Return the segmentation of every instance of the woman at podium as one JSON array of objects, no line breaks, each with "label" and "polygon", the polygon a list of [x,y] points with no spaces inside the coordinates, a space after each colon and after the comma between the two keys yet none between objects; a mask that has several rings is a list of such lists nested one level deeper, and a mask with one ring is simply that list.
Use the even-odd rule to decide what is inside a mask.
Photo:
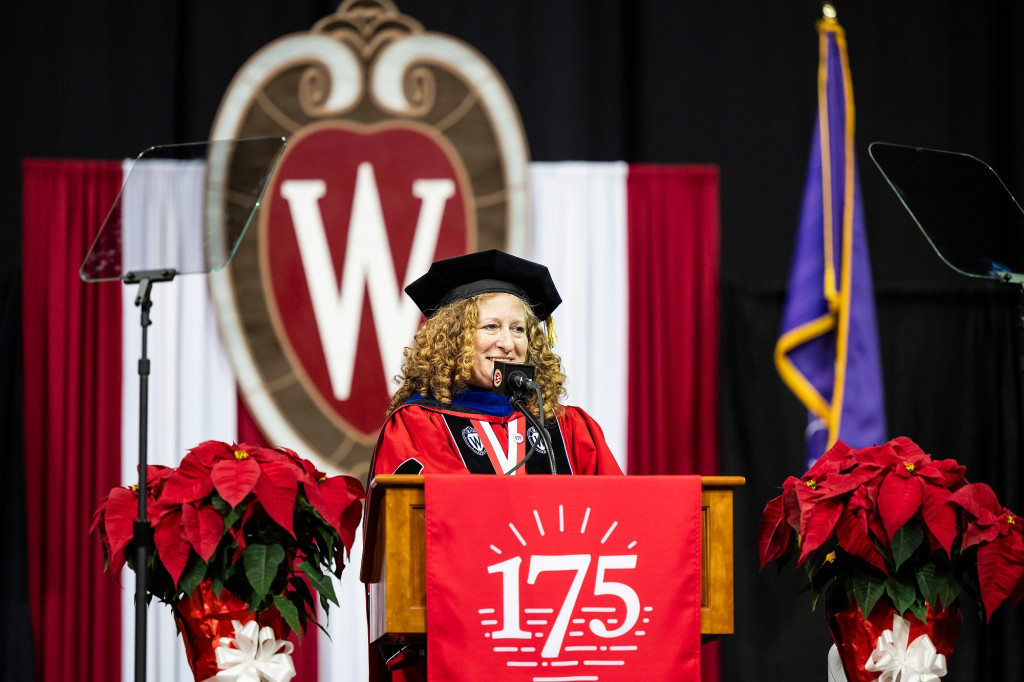
[{"label": "woman at podium", "polygon": [[[516,475],[552,473],[552,461],[558,474],[622,474],[596,422],[579,407],[563,405],[565,377],[559,356],[553,352],[553,324],[551,314],[561,301],[547,267],[494,249],[438,261],[405,290],[427,318],[404,353],[400,387],[393,398],[371,462],[371,475],[399,473],[506,473]],[[543,416],[549,439],[540,438],[537,428],[503,396],[492,390],[502,376],[492,376],[496,361],[507,372],[531,373],[542,400],[533,395],[525,402],[534,417]],[[532,446],[534,454],[523,464]]]},{"label": "woman at podium", "polygon": [[[555,473],[583,475],[622,473],[606,443],[599,425],[580,408],[563,404],[565,379],[559,356],[553,352],[553,310],[562,302],[546,267],[494,249],[434,262],[426,274],[405,288],[427,319],[404,352],[400,387],[394,395],[371,462],[370,474],[467,473],[526,475]],[[423,646],[381,645],[378,652],[371,651],[371,681],[416,682],[426,679],[426,660]],[[534,420],[514,408],[508,396],[495,392],[495,364],[506,371],[531,372],[536,389],[523,408],[531,412]],[[549,438],[541,438],[535,425],[542,414]]]}]

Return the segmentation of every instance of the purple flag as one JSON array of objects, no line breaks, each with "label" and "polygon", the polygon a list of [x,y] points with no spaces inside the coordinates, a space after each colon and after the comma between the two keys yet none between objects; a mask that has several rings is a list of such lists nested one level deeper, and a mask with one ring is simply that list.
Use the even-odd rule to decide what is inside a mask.
[{"label": "purple flag", "polygon": [[843,29],[833,17],[818,21],[820,48],[818,109],[781,333],[775,349],[775,363],[783,380],[808,409],[807,460],[812,463],[839,438],[854,448],[887,442],[883,386],[878,345],[871,274],[854,144],[854,107]]}]

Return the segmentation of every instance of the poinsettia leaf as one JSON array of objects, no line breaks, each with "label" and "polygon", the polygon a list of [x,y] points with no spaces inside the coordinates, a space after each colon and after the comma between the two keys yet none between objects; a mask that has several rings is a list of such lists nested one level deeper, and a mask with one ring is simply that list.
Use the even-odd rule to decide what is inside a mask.
[{"label": "poinsettia leaf", "polygon": [[346,555],[351,549],[355,539],[356,530],[361,521],[363,512],[361,501],[355,500],[349,506],[342,515],[342,520],[340,526],[339,537],[346,550]]},{"label": "poinsettia leaf", "polygon": [[169,574],[174,584],[178,585],[181,576],[187,564],[191,550],[190,544],[186,540],[182,527],[182,513],[180,509],[168,513],[158,520],[154,528],[154,542],[159,559]]},{"label": "poinsettia leaf", "polygon": [[[361,483],[349,476],[336,476],[320,481],[316,486],[316,491],[312,490],[310,484],[305,486],[309,500],[324,519],[336,529],[340,536],[344,537],[345,529],[342,524],[344,513],[355,503],[357,507],[362,507],[358,503],[364,496]],[[350,543],[346,543],[346,547],[350,547]]]},{"label": "poinsettia leaf", "polygon": [[315,605],[314,597],[309,585],[308,579],[301,575],[294,575],[287,581],[292,587],[294,594],[301,598],[302,602],[311,608]]},{"label": "poinsettia leaf", "polygon": [[818,485],[818,494],[823,498],[843,496],[854,491],[864,485],[878,474],[878,469],[872,466],[857,464],[851,468],[830,472]]},{"label": "poinsettia leaf", "polygon": [[897,436],[890,440],[887,444],[894,452],[899,459],[907,459],[923,457],[928,459],[928,455],[910,438],[906,436]]},{"label": "poinsettia leaf", "polygon": [[332,636],[325,627],[314,618],[310,618],[309,621],[328,637],[329,640]]},{"label": "poinsettia leaf", "polygon": [[931,461],[925,466],[921,467],[920,475],[936,486],[946,490],[953,491],[963,486],[965,482],[964,475],[966,471],[966,467],[951,459]]},{"label": "poinsettia leaf", "polygon": [[896,576],[892,575],[885,581],[885,591],[897,612],[902,614],[909,610],[917,598],[917,593],[916,586],[906,584]]},{"label": "poinsettia leaf", "polygon": [[854,451],[839,438],[835,444],[813,463],[805,475],[816,479],[821,477],[826,471],[833,470],[837,470],[842,467],[843,463],[847,462]]},{"label": "poinsettia leaf", "polygon": [[211,577],[211,588],[215,597],[220,598],[220,595],[223,590],[225,586],[223,581],[220,576],[215,575]]},{"label": "poinsettia leaf", "polygon": [[303,634],[303,629],[300,625],[299,616],[299,610],[292,601],[288,597],[281,595],[274,595],[273,599],[273,603],[291,630],[295,633],[300,642]]},{"label": "poinsettia leaf", "polygon": [[271,587],[277,575],[278,569],[286,556],[284,550],[280,545],[250,544],[241,555],[247,581],[254,591],[256,603],[262,602],[270,592]]},{"label": "poinsettia leaf", "polygon": [[260,476],[260,465],[253,457],[246,457],[241,459],[223,459],[214,464],[210,473],[210,478],[218,494],[230,505],[234,507],[243,501],[250,492],[252,492]]},{"label": "poinsettia leaf", "polygon": [[960,595],[962,585],[950,569],[936,569],[931,579],[932,587],[931,595],[920,588],[928,602],[934,605],[939,609],[944,609],[954,604]]},{"label": "poinsettia leaf", "polygon": [[938,541],[948,555],[951,551],[957,534],[957,518],[955,507],[949,503],[951,495],[948,490],[939,486],[930,484],[924,486],[924,491],[921,511],[924,522],[928,530]]},{"label": "poinsettia leaf", "polygon": [[207,576],[211,581],[211,586],[216,593],[223,589],[231,571],[231,566],[230,561],[235,545],[233,541],[230,537],[226,536],[217,550],[207,563]]},{"label": "poinsettia leaf", "polygon": [[202,443],[190,449],[182,461],[191,460],[209,470],[218,460],[227,459],[233,457],[234,448],[228,444],[221,441],[216,441],[210,440]]},{"label": "poinsettia leaf", "polygon": [[878,498],[881,481],[876,485],[864,487],[864,494],[868,502],[868,509],[871,510],[867,515],[869,530],[872,537],[876,542],[880,544],[880,549],[886,557],[890,555],[889,540],[886,530],[879,513],[877,513],[878,505]]},{"label": "poinsettia leaf", "polygon": [[330,606],[328,598],[326,597],[324,593],[319,593],[319,600],[321,607],[325,612],[328,611]]},{"label": "poinsettia leaf", "polygon": [[134,522],[138,517],[138,495],[129,488],[114,488],[103,505],[102,526],[109,547],[107,548],[113,570],[119,571],[125,560],[125,552],[134,535]]},{"label": "poinsettia leaf", "polygon": [[360,500],[366,499],[366,490],[361,480],[352,476],[345,475],[341,477],[346,481],[351,493],[354,497]]},{"label": "poinsettia leaf", "polygon": [[307,551],[306,555],[309,560],[317,565],[323,565],[330,562],[335,555],[334,547],[337,535],[333,528],[329,526],[319,526],[311,536],[314,544]]},{"label": "poinsettia leaf", "polygon": [[181,592],[186,595],[191,595],[195,590],[206,575],[207,571],[207,564],[193,554],[186,568],[183,573],[178,587]]},{"label": "poinsettia leaf", "polygon": [[225,527],[230,528],[235,527],[239,520],[243,518],[248,508],[248,500],[244,500],[236,506],[232,507],[225,502],[217,495],[212,495],[212,502],[219,513],[223,514]]},{"label": "poinsettia leaf", "polygon": [[983,526],[988,526],[996,522],[998,516],[1003,510],[994,491],[985,483],[970,483],[952,493],[950,497],[950,502],[960,507],[974,518]]},{"label": "poinsettia leaf", "polygon": [[209,469],[201,464],[197,459],[186,457],[179,466],[167,479],[160,496],[163,501],[173,504],[178,504],[199,500],[207,496],[213,489],[213,484],[210,478]]},{"label": "poinsettia leaf", "polygon": [[881,517],[889,539],[891,540],[895,532],[905,524],[921,508],[923,492],[923,483],[919,478],[912,475],[903,476],[897,471],[885,477],[880,486],[878,500],[878,510]]},{"label": "poinsettia leaf", "polygon": [[820,500],[815,507],[806,511],[801,516],[801,533],[803,540],[798,565],[802,564],[810,554],[830,538],[843,510],[842,502],[834,499]]},{"label": "poinsettia leaf", "polygon": [[895,569],[898,570],[914,553],[922,544],[924,540],[924,531],[919,523],[908,522],[896,531],[891,540],[892,555]]},{"label": "poinsettia leaf", "polygon": [[769,561],[780,558],[784,556],[793,535],[793,530],[786,522],[783,496],[781,495],[767,502],[762,514],[758,534],[758,546],[760,562],[761,571]]},{"label": "poinsettia leaf", "polygon": [[215,509],[205,505],[186,504],[182,506],[182,518],[185,535],[195,551],[204,562],[209,561],[213,555],[225,531],[224,519]]},{"label": "poinsettia leaf", "polygon": [[850,590],[864,617],[866,619],[885,590],[886,582],[884,578],[871,574],[864,573],[855,575],[850,581]]},{"label": "poinsettia leaf", "polygon": [[919,592],[927,602],[934,604],[939,604],[939,585],[938,570],[934,563],[928,562],[918,568],[915,573],[915,578]]},{"label": "poinsettia leaf", "polygon": [[887,572],[884,558],[878,550],[870,535],[866,518],[863,514],[844,514],[836,525],[836,534],[840,545],[846,552],[871,564],[883,572]]},{"label": "poinsettia leaf", "polygon": [[920,601],[916,601],[910,605],[909,610],[922,622],[927,622],[928,608],[926,604]]},{"label": "poinsettia leaf", "polygon": [[319,567],[304,559],[298,566],[305,573],[314,589],[320,594],[322,600],[325,598],[336,605],[340,605],[337,599],[333,583],[330,577],[321,572]]},{"label": "poinsettia leaf", "polygon": [[998,536],[998,526],[994,523],[987,526],[983,526],[976,522],[969,522],[963,533],[961,544],[961,551],[964,551],[976,545],[990,542]]},{"label": "poinsettia leaf", "polygon": [[315,511],[320,517],[329,522],[329,513],[328,506],[320,490],[320,480],[313,480],[308,474],[305,478],[300,478],[301,490],[299,497],[300,503],[309,511]]},{"label": "poinsettia leaf", "polygon": [[248,547],[248,541],[242,528],[238,526],[233,525],[227,528],[229,534],[235,542],[237,551],[236,556],[232,558],[232,562],[236,561],[238,556]]},{"label": "poinsettia leaf", "polygon": [[1024,596],[1024,576],[1022,579],[1018,582],[1013,591],[1008,598],[1015,611]]},{"label": "poinsettia leaf", "polygon": [[261,473],[254,489],[255,496],[271,518],[288,533],[294,537],[293,520],[296,504],[296,499],[298,491],[297,476],[298,469],[292,464],[278,461],[261,463]]},{"label": "poinsettia leaf", "polygon": [[1024,573],[1024,552],[1013,545],[1013,538],[1009,536],[1000,536],[999,540],[979,547],[977,555],[977,568],[979,585],[987,621],[995,610],[1016,588]]}]

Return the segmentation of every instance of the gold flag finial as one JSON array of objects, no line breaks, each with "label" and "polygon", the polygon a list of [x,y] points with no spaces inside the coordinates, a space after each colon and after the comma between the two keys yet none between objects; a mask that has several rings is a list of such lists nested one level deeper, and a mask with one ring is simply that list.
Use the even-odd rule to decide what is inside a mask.
[{"label": "gold flag finial", "polygon": [[824,3],[822,9],[824,19],[836,19],[837,15],[836,11],[833,5],[828,3]]}]

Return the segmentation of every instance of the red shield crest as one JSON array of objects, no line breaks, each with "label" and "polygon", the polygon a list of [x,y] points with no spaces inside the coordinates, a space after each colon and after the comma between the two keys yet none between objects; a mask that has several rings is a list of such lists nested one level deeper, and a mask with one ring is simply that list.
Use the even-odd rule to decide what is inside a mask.
[{"label": "red shield crest", "polygon": [[374,439],[400,367],[403,351],[423,318],[403,292],[404,286],[424,272],[433,260],[463,254],[471,240],[465,195],[466,175],[459,160],[426,131],[412,126],[391,124],[363,130],[346,124],[326,124],[304,131],[292,139],[266,196],[259,246],[268,288],[267,296],[275,331],[300,382],[322,409],[364,439]]},{"label": "red shield crest", "polygon": [[[288,35],[262,48],[242,67],[223,98],[210,139],[282,136],[288,145],[258,215],[225,271],[211,278],[210,284],[223,340],[248,409],[270,443],[288,446],[332,469],[363,477],[401,365],[403,347],[409,345],[421,317],[401,290],[434,260],[489,247],[521,252],[526,242],[528,153],[518,113],[498,73],[475,49],[451,37],[429,32],[389,3],[344,2],[336,13],[319,21],[310,32]],[[206,212],[210,220],[230,222],[232,189],[251,171],[235,160],[211,169],[210,182],[224,189]]]}]

